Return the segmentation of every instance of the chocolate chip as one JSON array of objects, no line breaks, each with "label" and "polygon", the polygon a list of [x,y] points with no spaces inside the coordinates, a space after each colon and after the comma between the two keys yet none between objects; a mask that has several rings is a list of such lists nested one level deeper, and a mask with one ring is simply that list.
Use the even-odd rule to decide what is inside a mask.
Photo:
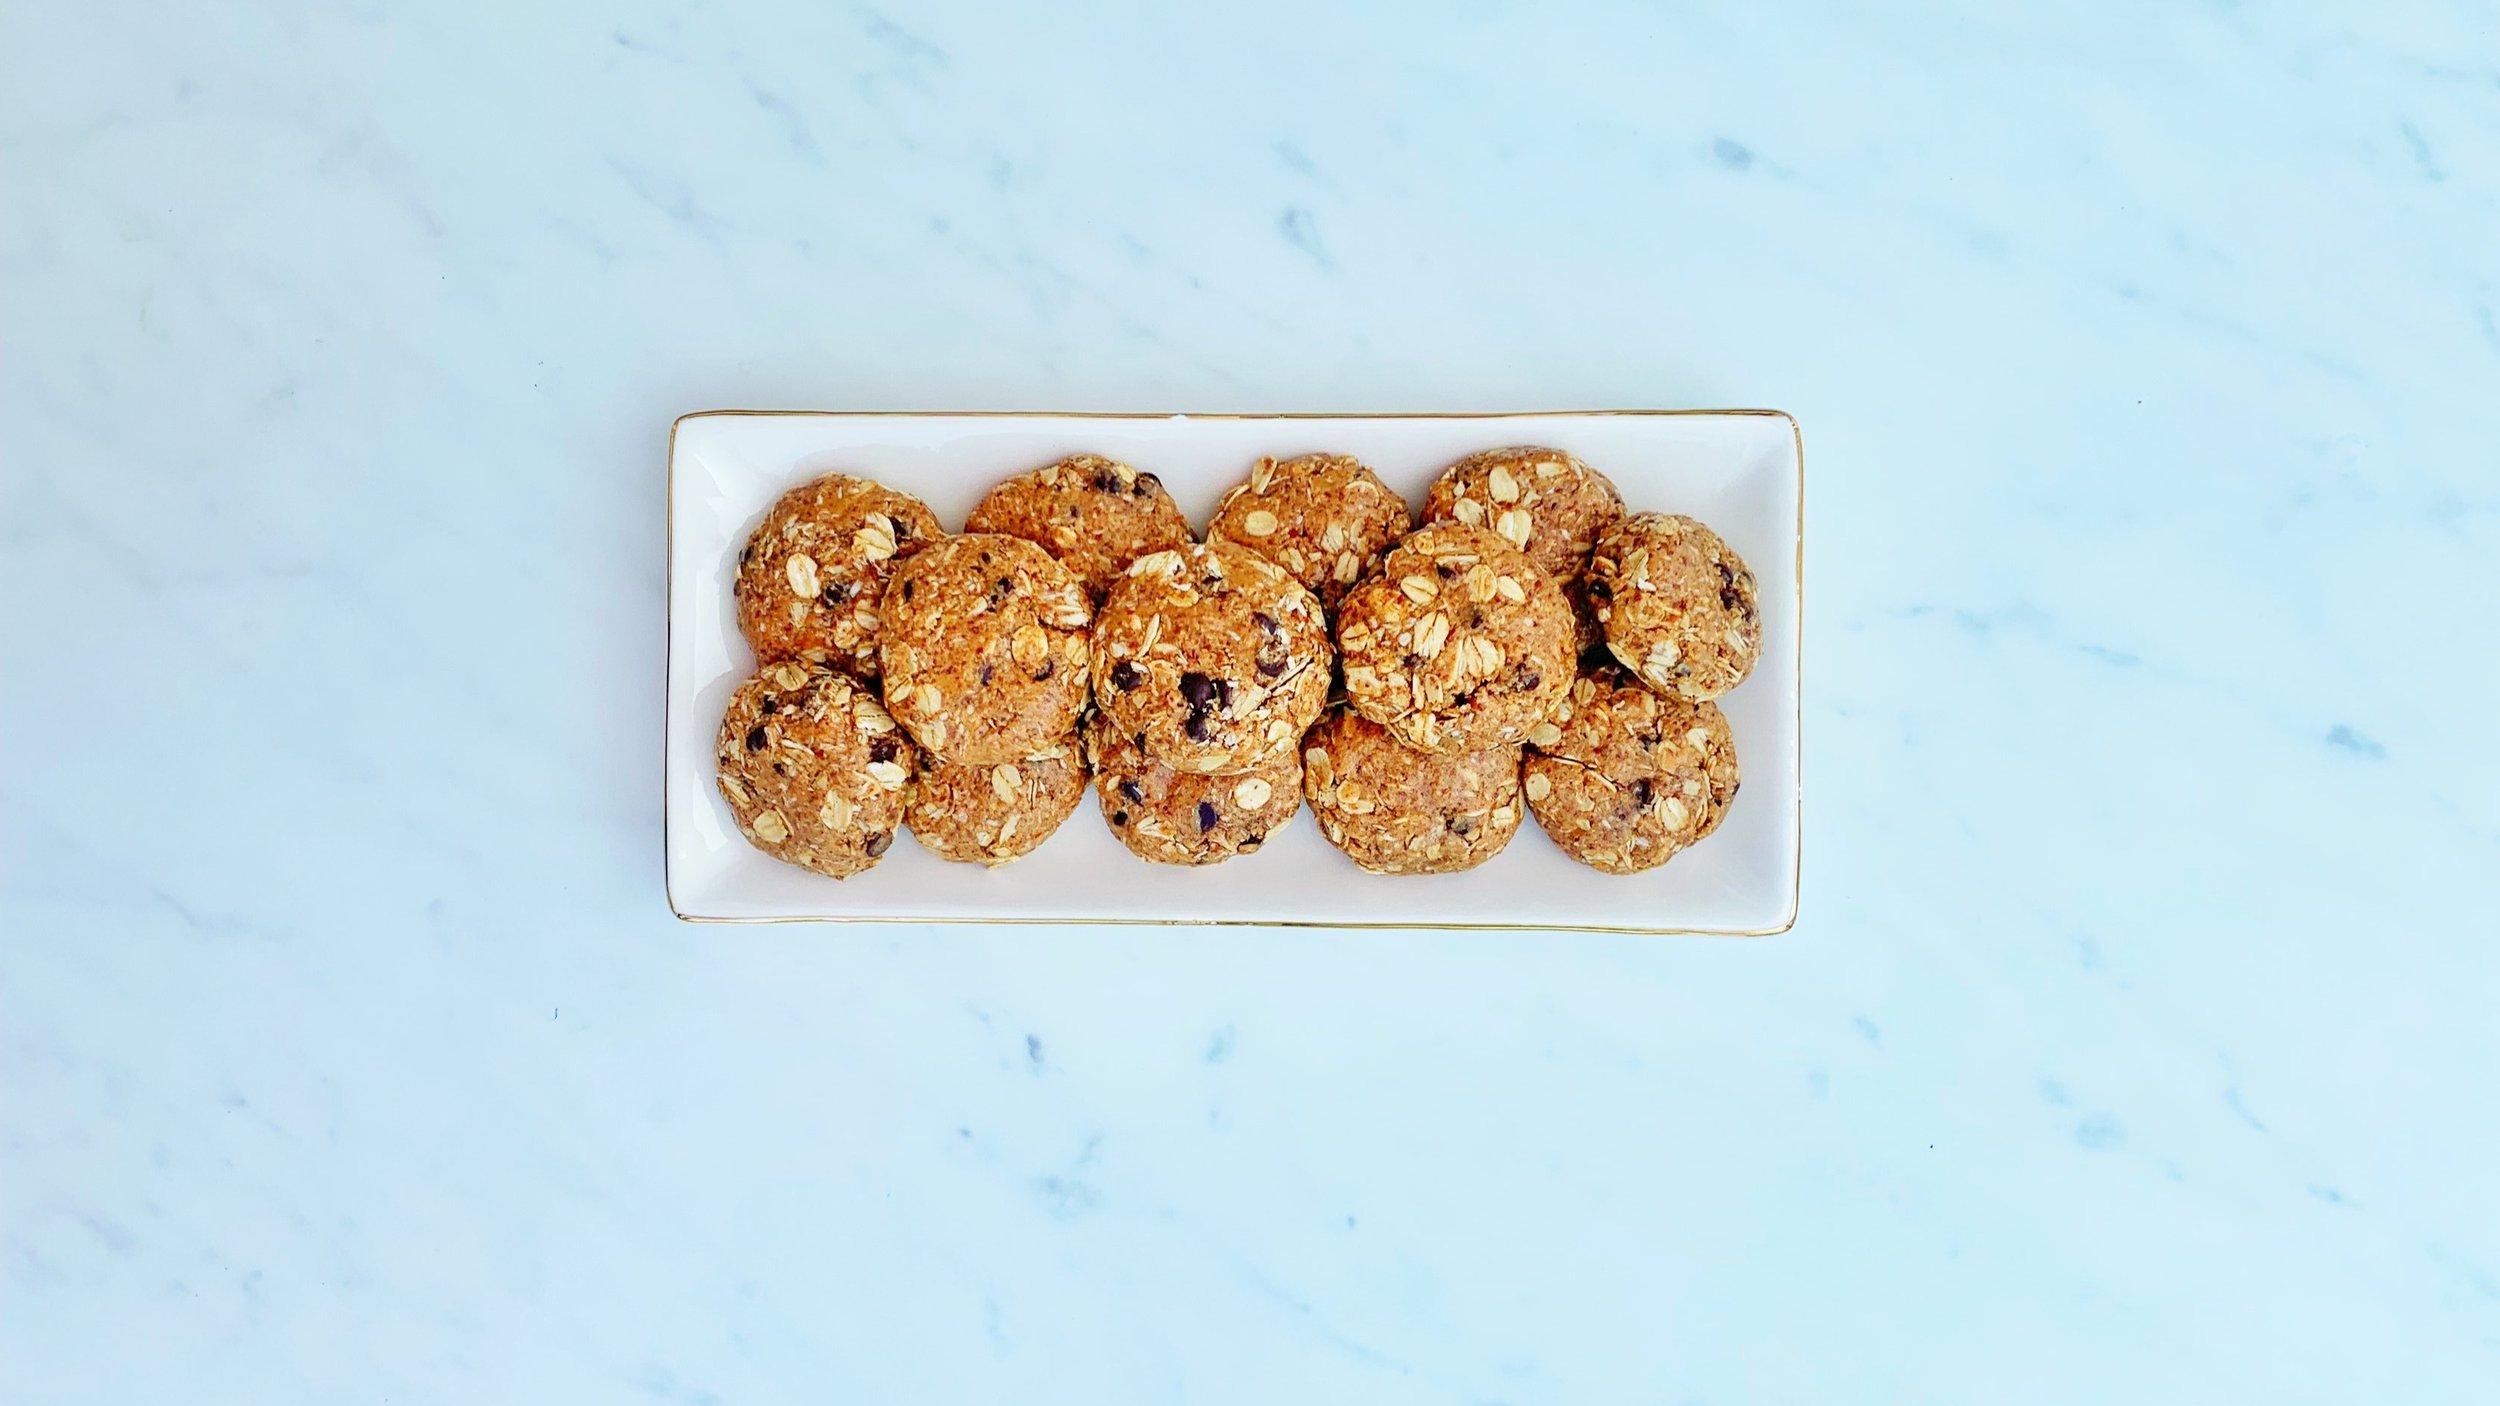
[{"label": "chocolate chip", "polygon": [[889,831],[878,831],[868,836],[864,852],[871,858],[882,857],[890,848],[893,842],[893,834]]},{"label": "chocolate chip", "polygon": [[1179,679],[1179,689],[1184,699],[1194,707],[1205,708],[1211,705],[1216,696],[1216,681],[1203,673],[1193,672],[1183,672]]},{"label": "chocolate chip", "polygon": [[1470,706],[1476,690],[1470,689],[1458,693],[1451,699],[1451,706],[1455,708],[1464,708]]},{"label": "chocolate chip", "polygon": [[1125,810],[1120,810],[1113,813],[1111,821],[1115,826],[1124,827],[1128,825],[1130,820],[1129,813]]},{"label": "chocolate chip", "polygon": [[1132,661],[1123,660],[1115,663],[1110,670],[1108,677],[1112,685],[1120,691],[1132,691],[1145,681],[1145,674]]},{"label": "chocolate chip", "polygon": [[1142,803],[1144,799],[1141,785],[1135,779],[1124,779],[1118,783],[1117,790],[1122,797],[1134,803]]},{"label": "chocolate chip", "polygon": [[869,754],[872,763],[883,763],[895,760],[899,754],[900,742],[891,735],[879,735],[870,739]]},{"label": "chocolate chip", "polygon": [[1139,473],[1131,487],[1132,495],[1141,498],[1148,497],[1155,489],[1160,487],[1160,480],[1154,473]]},{"label": "chocolate chip", "polygon": [[768,696],[760,700],[760,711],[767,715],[778,713],[779,704],[777,700]]},{"label": "chocolate chip", "polygon": [[1460,574],[1458,568],[1451,564],[1444,562],[1435,563],[1435,573],[1442,580],[1456,580]]},{"label": "chocolate chip", "polygon": [[1261,679],[1273,679],[1279,677],[1285,671],[1286,665],[1282,659],[1262,659],[1255,664],[1255,671]]},{"label": "chocolate chip", "polygon": [[741,566],[751,565],[754,555],[754,548],[751,542],[741,550],[739,559]]},{"label": "chocolate chip", "polygon": [[1117,476],[1108,470],[1098,471],[1092,482],[1092,486],[1098,491],[1115,494],[1121,491],[1122,485]]},{"label": "chocolate chip", "polygon": [[1283,631],[1281,626],[1274,618],[1263,612],[1253,612],[1253,621],[1272,641],[1281,639]]},{"label": "chocolate chip", "polygon": [[772,765],[774,771],[777,775],[786,776],[789,774],[787,765],[783,761],[775,760]]},{"label": "chocolate chip", "polygon": [[1055,660],[1046,658],[1039,670],[1031,676],[1037,681],[1046,680],[1053,676],[1056,666]]},{"label": "chocolate chip", "polygon": [[1647,778],[1641,778],[1634,783],[1633,792],[1636,808],[1646,810],[1653,796],[1652,782]]},{"label": "chocolate chip", "polygon": [[1533,693],[1541,683],[1541,673],[1534,668],[1523,665],[1516,670],[1514,676],[1514,690],[1525,693]]},{"label": "chocolate chip", "polygon": [[909,602],[913,599],[915,591],[915,584],[913,580],[907,579],[903,582],[902,593],[904,601]]},{"label": "chocolate chip", "polygon": [[765,726],[757,725],[746,736],[746,745],[748,750],[753,751],[762,750],[768,743]]},{"label": "chocolate chip", "polygon": [[1207,715],[1199,712],[1190,712],[1184,720],[1184,731],[1190,740],[1198,742],[1210,741],[1211,731]]},{"label": "chocolate chip", "polygon": [[914,535],[915,529],[909,520],[896,519],[894,523],[894,529],[893,534],[898,541],[909,541]]},{"label": "chocolate chip", "polygon": [[1012,578],[1001,577],[994,580],[989,593],[990,604],[994,607],[1004,602],[1015,590],[1015,584]]},{"label": "chocolate chip", "polygon": [[1213,802],[1203,801],[1197,807],[1196,814],[1201,834],[1211,831],[1219,821],[1219,812]]},{"label": "chocolate chip", "polygon": [[1719,595],[1722,608],[1730,610],[1742,610],[1746,604],[1737,588],[1737,579],[1731,567],[1726,562],[1719,562],[1717,568],[1722,580]]},{"label": "chocolate chip", "polygon": [[1474,824],[1470,819],[1464,816],[1457,816],[1448,821],[1448,827],[1452,833],[1463,837],[1473,832]]}]

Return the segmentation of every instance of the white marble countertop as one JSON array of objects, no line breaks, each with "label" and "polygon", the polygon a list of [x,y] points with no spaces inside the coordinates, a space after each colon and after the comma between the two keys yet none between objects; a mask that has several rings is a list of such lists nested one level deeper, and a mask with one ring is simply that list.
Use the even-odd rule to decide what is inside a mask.
[{"label": "white marble countertop", "polygon": [[[2500,1375],[2499,753],[2489,732],[2500,666],[2500,37],[2487,6],[1976,6],[1903,15],[1784,6],[1007,6],[110,4],[21,12],[0,55],[0,1290],[0,1397],[13,1403],[1036,1402],[2489,1401]],[[1777,405],[1804,424],[1809,502],[1804,920],[1763,942],[1230,931],[701,929],[671,921],[659,893],[660,453],[672,416],[713,406],[1262,410]]]}]

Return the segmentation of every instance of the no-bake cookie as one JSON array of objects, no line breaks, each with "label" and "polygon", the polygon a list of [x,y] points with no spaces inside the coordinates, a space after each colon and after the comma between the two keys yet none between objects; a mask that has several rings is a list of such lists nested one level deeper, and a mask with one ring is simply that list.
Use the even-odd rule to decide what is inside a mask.
[{"label": "no-bake cookie", "polygon": [[1347,702],[1354,711],[1386,727],[1409,745],[1428,751],[1464,751],[1517,743],[1550,712],[1570,684],[1575,663],[1572,611],[1557,585],[1511,544],[1484,528],[1442,523],[1417,530],[1384,557],[1380,569],[1349,592],[1337,616]]},{"label": "no-bake cookie", "polygon": [[1287,459],[1261,458],[1245,481],[1226,492],[1208,528],[1208,539],[1232,542],[1280,565],[1331,610],[1359,578],[1373,568],[1389,546],[1412,530],[1410,506],[1355,457],[1332,454],[1309,454]]},{"label": "no-bake cookie", "polygon": [[1193,537],[1187,520],[1157,476],[1101,456],[1077,455],[1000,482],[972,509],[965,526],[966,532],[1004,534],[1036,542],[1076,574],[1092,601],[1098,604],[1131,562],[1141,556],[1185,545]]},{"label": "no-bake cookie", "polygon": [[1032,542],[1000,534],[951,536],[922,550],[895,570],[882,603],[885,701],[914,739],[936,758],[977,765],[1021,761],[1072,732],[1086,697],[1090,612],[1082,587],[1069,570]]},{"label": "no-bake cookie", "polygon": [[911,795],[918,761],[916,751],[877,698],[864,685],[822,666],[785,660],[767,665],[732,692],[716,744],[717,783],[744,837],[775,858],[840,879],[872,867],[889,851]]},{"label": "no-bake cookie", "polygon": [[789,490],[769,509],[740,552],[733,584],[740,630],[761,663],[791,658],[826,664],[871,682],[878,674],[879,600],[894,565],[944,534],[939,520],[918,498],[849,474],[831,473]]},{"label": "no-bake cookie", "polygon": [[1489,528],[1518,548],[1559,584],[1574,582],[1586,567],[1594,543],[1626,512],[1620,493],[1608,478],[1568,453],[1548,448],[1518,447],[1483,451],[1460,460],[1444,471],[1428,489],[1425,512],[1427,522],[1454,522]]},{"label": "no-bake cookie", "polygon": [[1586,591],[1609,652],[1650,687],[1697,701],[1716,698],[1744,681],[1759,657],[1763,635],[1755,576],[1744,560],[1707,526],[1686,516],[1647,513],[1627,518],[1601,538],[1590,565]]},{"label": "no-bake cookie", "polygon": [[1729,726],[1716,704],[1661,694],[1609,671],[1605,677],[1579,679],[1558,718],[1537,727],[1525,763],[1524,795],[1543,829],[1571,857],[1608,873],[1631,874],[1660,865],[1716,829],[1739,789],[1739,770]]},{"label": "no-bake cookie", "polygon": [[1385,728],[1350,712],[1333,712],[1308,734],[1303,743],[1304,791],[1323,836],[1366,871],[1389,874],[1427,874],[1463,871],[1481,864],[1505,847],[1522,823],[1521,750],[1514,744],[1469,751],[1427,753],[1408,747]]},{"label": "no-bake cookie", "polygon": [[1290,745],[1243,772],[1224,774],[1179,771],[1150,755],[1098,712],[1090,717],[1084,732],[1101,810],[1112,831],[1131,851],[1154,863],[1204,866],[1256,851],[1296,813],[1301,803],[1301,758]]},{"label": "no-bake cookie", "polygon": [[1324,706],[1330,682],[1331,649],[1318,600],[1275,564],[1224,542],[1151,554],[1131,565],[1100,609],[1094,637],[1094,697],[1110,725],[1160,761],[1183,772],[1239,772],[1293,748]]},{"label": "no-bake cookie", "polygon": [[921,845],[945,860],[996,867],[1022,857],[1045,841],[1071,814],[1084,793],[1086,781],[1079,740],[1072,735],[1028,758],[989,765],[930,761],[921,771],[904,819]]}]

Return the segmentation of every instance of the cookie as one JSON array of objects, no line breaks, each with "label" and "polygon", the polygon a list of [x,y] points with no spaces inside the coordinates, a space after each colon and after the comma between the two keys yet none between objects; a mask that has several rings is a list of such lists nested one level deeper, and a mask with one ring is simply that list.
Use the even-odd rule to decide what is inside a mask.
[{"label": "cookie", "polygon": [[952,536],[929,546],[895,569],[882,603],[884,689],[888,706],[916,742],[938,759],[972,765],[1012,762],[1037,754],[1073,730],[1087,693],[1090,613],[1082,588],[1069,571],[1035,543],[1002,534]]},{"label": "cookie", "polygon": [[1077,455],[1000,482],[971,510],[964,531],[1010,535],[1037,543],[1071,570],[1085,587],[1092,602],[1099,603],[1131,562],[1153,552],[1180,547],[1193,539],[1188,520],[1154,474],[1138,472],[1129,465],[1093,455]]},{"label": "cookie", "polygon": [[1156,863],[1203,866],[1255,851],[1300,808],[1302,791],[1301,759],[1290,745],[1242,773],[1224,774],[1180,771],[1148,754],[1098,712],[1089,718],[1084,734],[1102,814],[1113,832],[1134,854]]},{"label": "cookie", "polygon": [[1712,700],[1742,683],[1759,659],[1763,635],[1755,575],[1741,557],[1707,526],[1686,516],[1641,513],[1626,519],[1601,539],[1591,564],[1586,587],[1609,652],[1651,688],[1695,700]]},{"label": "cookie", "polygon": [[1374,567],[1388,547],[1411,531],[1412,515],[1407,503],[1358,460],[1346,455],[1310,454],[1283,460],[1261,458],[1247,479],[1226,492],[1208,529],[1208,539],[1230,541],[1282,567],[1332,611],[1351,585]]},{"label": "cookie", "polygon": [[1157,759],[1182,772],[1245,772],[1279,753],[1288,753],[1323,708],[1330,683],[1331,647],[1319,602],[1280,567],[1229,543],[1212,543],[1153,554],[1134,563],[1105,601],[1095,625],[1094,698],[1111,725]]},{"label": "cookie", "polygon": [[1458,461],[1443,472],[1426,493],[1426,522],[1453,522],[1489,528],[1521,550],[1558,584],[1569,585],[1583,573],[1597,539],[1625,515],[1623,498],[1609,479],[1570,454],[1549,448],[1517,447],[1480,452]]},{"label": "cookie", "polygon": [[733,582],[739,628],[761,663],[794,658],[827,665],[873,683],[878,673],[879,599],[896,564],[944,534],[932,511],[916,498],[862,478],[834,472],[789,490],[768,510],[740,552]]},{"label": "cookie", "polygon": [[1347,702],[1355,712],[1386,727],[1409,745],[1427,751],[1467,751],[1517,743],[1549,713],[1571,683],[1574,661],[1572,613],[1558,586],[1519,551],[1487,528],[1442,523],[1417,530],[1386,555],[1379,570],[1348,593],[1337,616]]},{"label": "cookie", "polygon": [[1604,677],[1580,679],[1556,719],[1538,726],[1526,757],[1524,793],[1541,826],[1562,850],[1586,865],[1614,874],[1630,874],[1658,866],[1716,829],[1739,788],[1738,764],[1728,723],[1716,704],[1663,695],[1610,671]]},{"label": "cookie", "polygon": [[1084,793],[1086,781],[1078,738],[1072,735],[1028,758],[987,765],[934,761],[923,766],[904,819],[922,846],[946,860],[996,867],[1022,857],[1040,845],[1067,819]]},{"label": "cookie", "polygon": [[786,660],[769,665],[732,692],[716,744],[717,782],[743,836],[772,857],[840,879],[873,867],[890,849],[910,798],[919,756],[874,694],[854,680],[821,665]]},{"label": "cookie", "polygon": [[1388,874],[1456,873],[1476,866],[1502,851],[1523,820],[1520,747],[1506,745],[1471,751],[1427,753],[1410,748],[1382,726],[1342,710],[1323,720],[1303,741],[1304,792],[1324,837],[1366,871]]}]

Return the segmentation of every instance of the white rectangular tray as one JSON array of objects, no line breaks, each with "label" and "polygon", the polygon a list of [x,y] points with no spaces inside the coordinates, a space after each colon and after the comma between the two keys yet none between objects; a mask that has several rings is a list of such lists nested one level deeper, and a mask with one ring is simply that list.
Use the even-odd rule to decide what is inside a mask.
[{"label": "white rectangular tray", "polygon": [[[732,412],[688,414],[671,431],[668,496],[668,629],[665,784],[666,889],[673,912],[690,921],[1052,922],[1561,929],[1761,935],[1785,931],[1795,920],[1799,874],[1799,653],[1802,553],[1802,444],[1793,419],[1777,411],[1636,411],[1498,415],[1274,416]],[[946,863],[904,840],[876,870],[840,882],[773,861],[743,841],[713,783],[712,742],[729,692],[755,665],[736,628],[730,582],[733,557],[764,510],[788,486],[835,468],[875,478],[925,499],[951,530],[998,479],[1081,451],[1104,454],[1156,473],[1201,530],[1218,497],[1259,458],[1322,451],[1355,454],[1416,505],[1441,468],[1471,451],[1524,443],[1567,449],[1611,477],[1634,510],[1678,511],[1708,522],[1756,568],[1765,636],[1755,675],[1720,702],[1730,720],[1745,785],[1718,832],[1662,867],[1637,876],[1608,876],[1567,859],[1530,819],[1504,853],[1470,873],[1422,877],[1367,875],[1327,844],[1304,813],[1255,853],[1204,870],[1153,865],[1133,857],[1109,832],[1090,794],[1058,834],[1022,861],[994,870]]]}]

